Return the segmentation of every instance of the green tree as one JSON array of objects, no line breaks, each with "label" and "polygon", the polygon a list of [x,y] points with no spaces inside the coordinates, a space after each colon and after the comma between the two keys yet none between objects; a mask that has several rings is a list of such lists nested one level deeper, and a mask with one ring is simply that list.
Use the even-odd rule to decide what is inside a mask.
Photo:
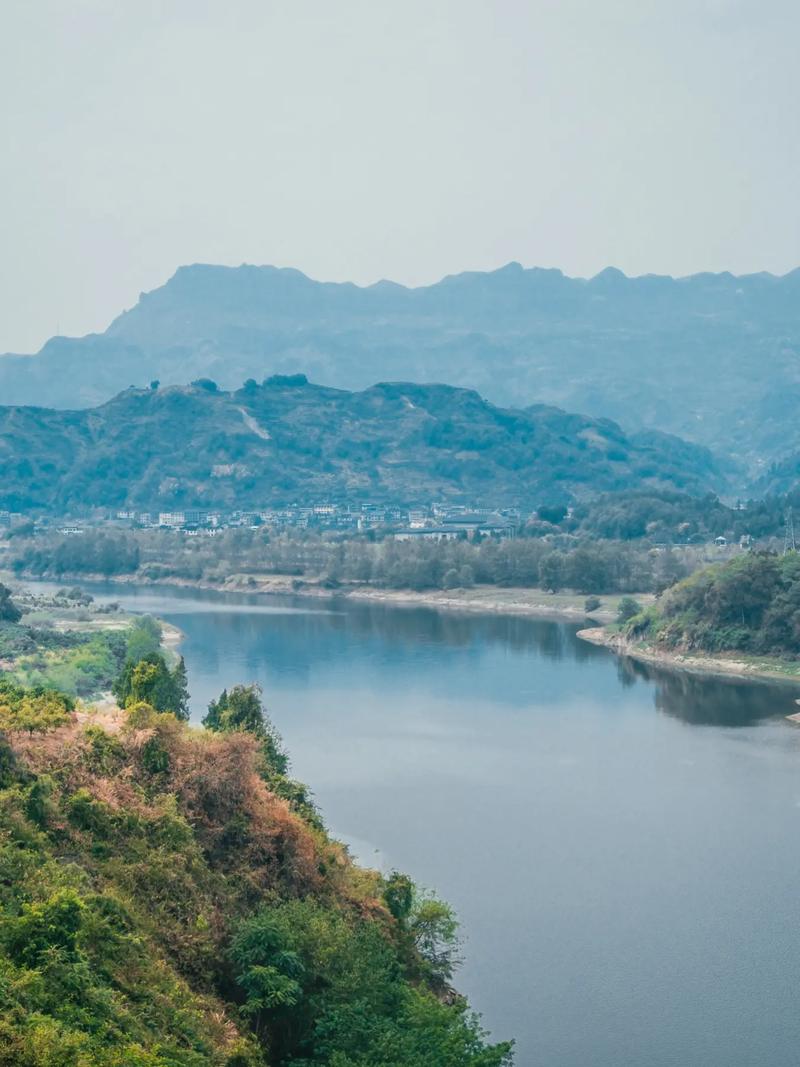
[{"label": "green tree", "polygon": [[563,561],[562,554],[557,552],[549,552],[540,559],[538,566],[538,577],[542,588],[556,592],[563,586]]},{"label": "green tree", "polygon": [[65,697],[55,692],[29,692],[16,699],[0,690],[0,730],[9,733],[27,731],[31,736],[35,733],[44,733],[70,722],[71,703]]},{"label": "green tree", "polygon": [[80,929],[85,905],[72,889],[62,889],[46,900],[40,903],[23,904],[21,914],[11,923],[6,936],[6,943],[11,957],[34,968],[46,953],[56,950],[68,957],[75,957],[77,936]]},{"label": "green tree", "polygon": [[618,606],[617,617],[616,621],[619,625],[627,622],[642,611],[641,605],[632,597],[626,596],[621,599]]},{"label": "green tree", "polygon": [[446,590],[450,590],[459,587],[460,583],[458,571],[454,568],[450,568],[445,573],[442,580],[442,587]]},{"label": "green tree", "polygon": [[421,892],[407,875],[393,871],[387,878],[384,885],[384,901],[396,921],[407,967],[414,977],[423,977],[433,988],[442,989],[449,983],[458,964],[458,922],[450,906],[428,893]]},{"label": "green tree", "polygon": [[162,641],[162,629],[158,622],[151,616],[145,615],[134,620],[128,629],[126,641],[126,657],[135,663],[151,653],[159,651]]},{"label": "green tree", "polygon": [[171,672],[163,656],[157,652],[150,652],[139,661],[127,660],[112,689],[114,695],[121,706],[126,707],[140,703],[146,703],[160,712],[170,712],[185,721],[189,716],[185,665],[182,658]]},{"label": "green tree", "polygon": [[477,1021],[468,1015],[459,997],[445,1004],[420,984],[412,984],[400,971],[395,951],[378,923],[364,923],[330,906],[306,898],[266,907],[240,924],[233,937],[230,954],[244,1001],[244,1010],[269,1050],[270,1062],[287,1067],[310,1067],[315,1064],[348,1067],[496,1067],[510,1063],[510,1045],[487,1046]]},{"label": "green tree", "polygon": [[289,763],[280,735],[263,708],[261,687],[256,684],[235,686],[230,691],[224,690],[216,701],[211,701],[207,714],[202,721],[206,728],[217,732],[246,731],[259,738],[270,770],[278,775],[286,775]]},{"label": "green tree", "polygon": [[188,681],[188,677],[184,657],[180,656],[171,676],[173,685],[174,713],[179,719],[187,721],[190,715]]},{"label": "green tree", "polygon": [[22,618],[22,612],[13,601],[11,597],[11,589],[0,583],[0,622],[5,622],[16,623]]}]

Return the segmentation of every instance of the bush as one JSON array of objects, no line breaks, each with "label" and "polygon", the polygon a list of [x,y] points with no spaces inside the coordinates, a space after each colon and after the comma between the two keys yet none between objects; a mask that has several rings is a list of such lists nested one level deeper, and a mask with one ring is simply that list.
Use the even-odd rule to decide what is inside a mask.
[{"label": "bush", "polygon": [[454,568],[450,568],[444,575],[442,581],[442,587],[446,590],[456,589],[460,585],[459,572]]},{"label": "bush", "polygon": [[634,598],[625,596],[621,599],[618,606],[617,617],[616,621],[619,625],[626,623],[635,616],[640,614],[642,610],[642,606]]},{"label": "bush", "polygon": [[70,722],[72,706],[67,698],[58,693],[45,691],[20,691],[8,686],[0,685],[0,731],[11,733],[26,731],[31,736],[35,733],[44,733]]},{"label": "bush", "polygon": [[601,608],[603,602],[596,596],[593,595],[586,598],[584,605],[584,611],[588,614],[595,612]]}]

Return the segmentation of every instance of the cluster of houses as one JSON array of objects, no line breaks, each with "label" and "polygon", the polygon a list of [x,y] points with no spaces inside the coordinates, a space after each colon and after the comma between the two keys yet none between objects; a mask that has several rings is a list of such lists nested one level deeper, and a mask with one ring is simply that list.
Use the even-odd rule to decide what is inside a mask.
[{"label": "cluster of houses", "polygon": [[[212,536],[226,529],[264,527],[275,530],[306,529],[355,533],[377,531],[400,540],[444,540],[481,535],[512,537],[527,517],[515,508],[498,510],[434,503],[428,506],[406,507],[368,503],[322,503],[310,506],[298,505],[254,511],[207,511],[196,509],[176,509],[165,511],[143,511],[123,509],[110,513],[96,512],[84,521],[60,521],[38,517],[35,524],[37,530],[54,529],[65,536],[80,536],[88,529],[100,526],[123,528],[170,530],[193,536]],[[29,520],[26,516],[0,510],[0,526],[13,526]]]},{"label": "cluster of houses", "polygon": [[426,507],[407,508],[378,504],[350,504],[322,503],[310,506],[294,505],[278,509],[224,512],[192,510],[177,510],[158,512],[142,512],[122,509],[109,517],[111,522],[148,529],[160,528],[213,535],[216,531],[239,527],[255,528],[340,530],[353,532],[380,530],[400,540],[420,538],[440,540],[477,535],[512,536],[523,518],[518,509],[492,510],[434,503]]},{"label": "cluster of houses", "polygon": [[[400,541],[429,540],[441,541],[482,536],[510,538],[536,513],[530,515],[515,508],[494,509],[437,503],[409,508],[375,503],[323,503],[311,505],[295,505],[254,511],[207,511],[196,509],[157,511],[118,510],[112,513],[97,512],[86,522],[65,524],[41,518],[36,520],[36,529],[56,529],[64,536],[80,536],[88,529],[102,525],[128,528],[173,530],[192,536],[212,536],[226,529],[264,527],[275,530],[306,529],[355,533],[375,531]],[[10,527],[30,520],[27,516],[0,509],[0,527]],[[743,550],[752,547],[753,538],[745,533],[735,546]],[[725,537],[719,536],[713,542],[718,549],[734,547]]]}]

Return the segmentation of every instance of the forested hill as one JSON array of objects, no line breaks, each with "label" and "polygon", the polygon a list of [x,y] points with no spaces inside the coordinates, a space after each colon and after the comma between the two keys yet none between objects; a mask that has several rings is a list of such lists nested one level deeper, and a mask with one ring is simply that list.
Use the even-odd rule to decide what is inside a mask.
[{"label": "forested hill", "polygon": [[721,475],[707,450],[659,433],[627,436],[616,424],[537,405],[524,411],[495,408],[473,391],[440,385],[380,384],[358,393],[312,385],[301,376],[248,382],[236,392],[225,392],[206,379],[189,386],[126,391],[97,409],[69,412],[31,408],[0,408],[0,508],[64,511],[99,506],[242,508],[331,499],[407,503],[447,500],[455,502],[528,505],[569,500],[626,486],[674,487],[697,491],[720,487]]},{"label": "forested hill", "polygon": [[743,554],[726,563],[701,570],[670,588],[657,604],[628,620],[625,626],[627,637],[639,641],[647,641],[668,648],[709,653],[731,652],[796,659],[800,656],[800,554],[792,550],[782,556],[759,552]]},{"label": "forested hill", "polygon": [[136,306],[116,319],[104,333],[79,339],[53,338],[36,357],[0,357],[0,395],[6,403],[77,407],[101,404],[129,384],[144,386],[152,379],[176,385],[205,375],[232,389],[247,378],[302,371],[325,384],[359,390],[378,380],[445,381],[477,389],[496,404],[546,403],[617,420],[629,431],[653,426],[744,459],[754,469],[800,445],[800,428],[793,416],[800,399],[800,269],[784,276],[705,274],[680,279],[651,275],[631,279],[611,268],[588,280],[567,277],[557,270],[525,269],[514,263],[494,272],[457,274],[430,286],[411,289],[386,281],[367,287],[317,282],[294,270],[249,266],[234,268],[199,265],[180,268],[164,286],[141,296]]}]

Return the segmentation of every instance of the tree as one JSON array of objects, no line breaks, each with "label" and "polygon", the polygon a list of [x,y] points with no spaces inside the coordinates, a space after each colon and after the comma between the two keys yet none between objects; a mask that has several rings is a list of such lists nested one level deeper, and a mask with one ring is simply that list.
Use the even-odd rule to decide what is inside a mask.
[{"label": "tree", "polygon": [[563,567],[562,554],[554,551],[548,553],[539,560],[538,571],[539,580],[542,588],[556,592],[563,585]]},{"label": "tree", "polygon": [[208,712],[202,721],[206,728],[216,732],[244,731],[253,734],[261,741],[265,757],[271,770],[278,775],[285,775],[288,769],[288,760],[280,735],[268,717],[263,706],[261,687],[256,684],[235,686],[229,692],[224,689],[218,700],[210,702]]},{"label": "tree", "polygon": [[450,568],[445,573],[442,580],[442,585],[445,590],[456,589],[460,584],[458,571],[454,568]]},{"label": "tree", "polygon": [[159,712],[170,712],[183,721],[189,718],[188,695],[185,665],[182,658],[171,672],[162,656],[159,652],[150,652],[137,662],[129,658],[111,689],[122,708],[141,703],[149,704]]},{"label": "tree", "polygon": [[602,606],[602,601],[596,596],[592,595],[587,597],[584,604],[584,611],[588,614],[595,612]]},{"label": "tree", "polygon": [[83,901],[72,888],[61,888],[43,902],[23,903],[20,914],[10,922],[6,940],[10,955],[31,968],[41,964],[43,958],[57,950],[70,960],[77,955],[77,937],[81,927],[86,908]]},{"label": "tree", "polygon": [[565,564],[564,584],[584,594],[596,593],[606,591],[609,585],[608,571],[603,554],[597,547],[588,545],[581,545],[566,557]]},{"label": "tree", "polygon": [[126,649],[127,659],[137,663],[147,655],[159,651],[162,641],[162,628],[152,616],[146,615],[138,618],[132,623],[128,631],[126,643]]},{"label": "tree", "polygon": [[623,624],[641,612],[642,608],[638,601],[631,597],[627,596],[621,599],[618,606],[617,618],[616,620],[618,624]]},{"label": "tree", "polygon": [[188,677],[184,657],[180,656],[177,664],[172,673],[172,678],[174,689],[174,714],[180,719],[185,721],[189,719],[190,713],[189,702]]},{"label": "tree", "polygon": [[510,1063],[510,1045],[487,1046],[484,1035],[460,998],[442,1001],[429,990],[424,981],[409,981],[402,972],[396,951],[379,923],[358,921],[346,912],[307,898],[271,904],[242,921],[234,932],[229,953],[247,1014],[267,1047],[270,1063],[333,1064],[350,1067],[500,1067]]},{"label": "tree", "polygon": [[4,585],[0,583],[0,622],[5,622],[16,623],[22,618],[22,612],[13,601],[11,598],[11,591]]},{"label": "tree", "polygon": [[563,505],[555,504],[542,506],[537,509],[537,516],[543,521],[555,525],[561,523],[567,515],[567,508]]},{"label": "tree", "polygon": [[59,693],[47,691],[24,693],[20,696],[0,690],[0,731],[11,733],[26,730],[31,737],[35,733],[44,733],[70,722],[71,705],[68,700]]},{"label": "tree", "polygon": [[458,922],[450,906],[429,894],[421,892],[407,875],[394,871],[386,878],[383,895],[385,903],[397,923],[407,965],[414,974],[422,976],[434,988],[444,988],[451,979],[458,962]]}]

